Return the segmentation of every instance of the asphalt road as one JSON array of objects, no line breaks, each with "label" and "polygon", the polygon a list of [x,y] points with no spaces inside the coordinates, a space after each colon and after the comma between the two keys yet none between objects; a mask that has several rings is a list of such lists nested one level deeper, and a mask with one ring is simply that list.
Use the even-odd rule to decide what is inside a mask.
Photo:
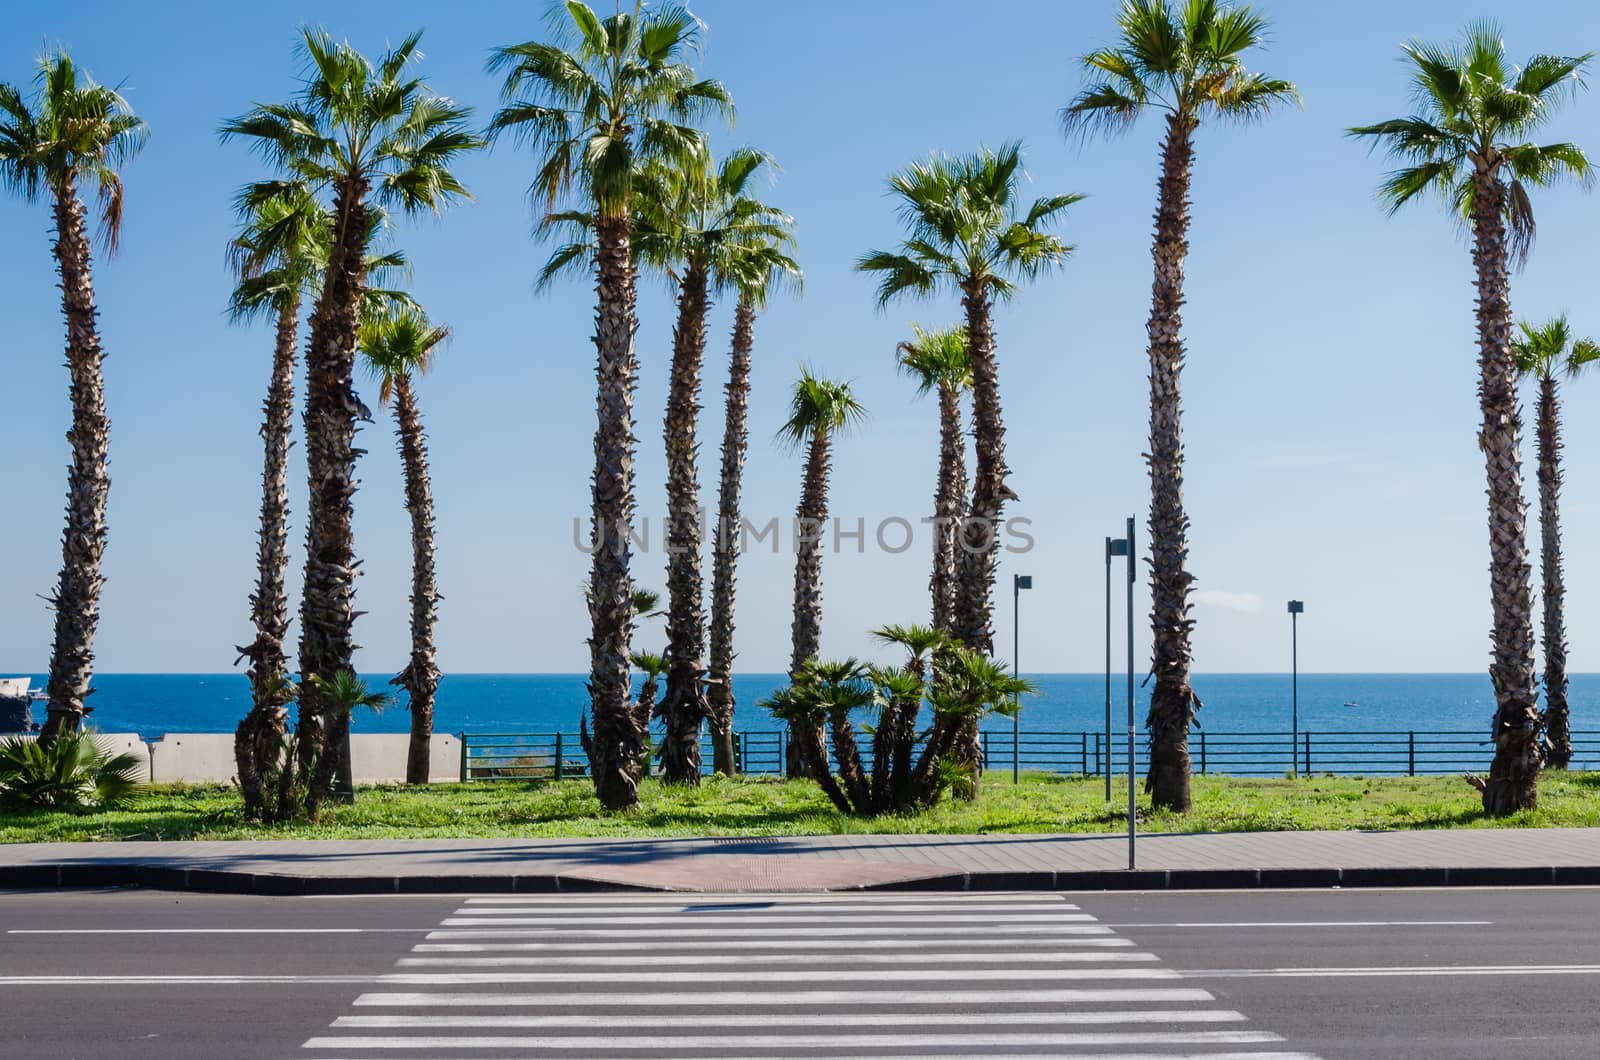
[{"label": "asphalt road", "polygon": [[1600,889],[1447,890],[1033,895],[637,896],[262,898],[152,892],[0,893],[0,1057],[88,1060],[348,1060],[545,1057],[1068,1057],[1260,1060],[1594,1058],[1600,1035]]}]

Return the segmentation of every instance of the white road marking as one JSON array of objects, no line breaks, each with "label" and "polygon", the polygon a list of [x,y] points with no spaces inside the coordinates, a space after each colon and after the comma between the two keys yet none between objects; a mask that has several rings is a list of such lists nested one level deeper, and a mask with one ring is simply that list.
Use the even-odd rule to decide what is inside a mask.
[{"label": "white road marking", "polygon": [[632,1012],[633,1006],[794,1007],[854,1004],[863,1006],[1025,1004],[1105,1004],[1210,1002],[1216,1000],[1208,990],[1196,988],[1026,988],[995,990],[900,990],[869,988],[845,990],[731,991],[654,992],[490,993],[441,992],[432,993],[378,992],[361,994],[353,1004],[358,1007],[620,1007]]},{"label": "white road marking", "polygon": [[[660,904],[703,907],[737,907],[797,904],[812,905],[839,905],[870,904],[877,900],[870,893],[860,892],[806,893],[778,892],[774,893],[741,892],[727,895],[693,893],[674,896],[658,895],[549,895],[475,896],[466,898],[466,904],[535,904],[565,907],[588,905],[625,905],[642,908]],[[883,897],[881,901],[915,903],[945,909],[956,908],[972,903],[1027,904],[1053,900],[1054,896],[1040,893],[969,892],[948,894],[944,893],[924,898],[903,894]],[[1078,908],[1063,901],[1059,903],[1062,908]]]},{"label": "white road marking", "polygon": [[[859,914],[914,913],[942,918],[948,907],[917,903],[872,904],[764,903],[752,906],[737,904],[684,905],[681,901],[670,905],[654,906],[588,906],[578,910],[564,909],[556,905],[529,906],[523,903],[487,906],[466,905],[456,910],[455,915],[543,915],[555,919],[566,919],[579,912],[582,916],[658,914],[671,915],[686,921],[735,915],[765,919],[791,913],[820,913],[846,920],[853,919]],[[1078,911],[1078,906],[1062,903],[992,905],[985,902],[960,905],[960,913],[1029,913],[1050,912],[1055,919],[1057,914]]]},{"label": "white road marking", "polygon": [[[902,936],[913,935],[993,937],[1003,935],[1037,936],[1050,934],[1111,935],[1112,928],[1096,923],[997,924],[983,927],[960,925],[941,927],[938,923],[921,920],[917,923],[889,926],[809,926],[792,928],[779,924],[760,926],[714,926],[717,937],[759,936],[772,938],[839,937],[862,939],[878,936]],[[429,933],[426,939],[514,937],[536,938],[558,936],[578,939],[601,938],[658,938],[705,937],[705,933],[692,925],[683,924],[670,928],[598,928],[564,929],[559,926],[500,928],[472,919],[450,918],[444,923],[452,927],[470,926],[473,930],[442,930]]]},{"label": "white road marking", "polygon": [[0,976],[0,986],[61,986],[130,984],[135,985],[247,985],[272,984],[371,984],[384,982],[384,976],[366,975],[77,975]]},{"label": "white road marking", "polygon": [[1600,974],[1600,964],[1573,964],[1575,965],[1437,966],[1354,967],[1239,969],[1184,970],[1176,973],[1185,978],[1307,977],[1312,978],[1444,976],[1455,975],[1583,975]]},{"label": "white road marking", "polygon": [[[1070,1060],[1321,1060],[1313,1054],[1277,1051],[1265,1052],[1211,1052],[1145,1052],[1131,1053],[1119,1051],[1114,1053],[1074,1053]],[[829,1054],[825,1060],[891,1060],[896,1056],[923,1056],[916,1053],[885,1053],[880,1051],[867,1055]],[[1036,1052],[1025,1054],[972,1053],[976,1060],[1041,1060],[1041,1054]],[[817,1053],[801,1056],[790,1054],[763,1054],[760,1060],[821,1060]],[[321,1056],[316,1060],[372,1060],[370,1054],[364,1058]],[[445,1060],[445,1058],[425,1058],[415,1057],[408,1060]],[[305,1060],[303,1053],[293,1060]]]},{"label": "white road marking", "polygon": [[1298,921],[1223,922],[1107,923],[1107,927],[1128,929],[1151,928],[1220,929],[1269,928],[1323,928],[1425,926],[1490,926],[1495,922],[1486,920],[1404,920],[1400,921]]},{"label": "white road marking", "polygon": [[[718,1013],[714,1015],[651,1015],[638,1018],[653,1028],[704,1028],[710,1020],[719,1028],[754,1028],[792,1026],[810,1029],[821,1023],[837,1027],[890,1025],[943,1026],[970,1026],[975,1018],[969,1013],[901,1011],[829,1012],[824,1018],[812,1013]],[[617,1015],[569,1014],[547,1015],[364,1015],[339,1017],[332,1025],[334,1029],[499,1028],[614,1028],[618,1022]],[[1236,1023],[1247,1019],[1238,1011],[1197,1009],[1167,1010],[1138,1010],[1044,1011],[990,1011],[982,1016],[986,1024],[1044,1025]]]},{"label": "white road marking", "polygon": [[[969,969],[956,973],[943,969],[866,969],[843,971],[834,968],[817,970],[695,972],[679,971],[671,972],[674,983],[770,983],[835,982],[844,976],[855,982],[874,980],[904,982],[946,982],[956,974],[964,981],[993,980],[1047,980],[1176,979],[1179,973],[1167,968]],[[422,973],[394,973],[380,977],[380,982],[419,985],[461,985],[495,983],[657,983],[659,973],[589,972],[566,972]]]},{"label": "white road marking", "polygon": [[[799,950],[826,951],[847,960],[857,953],[946,948],[956,944],[945,938],[876,938],[856,941],[848,939],[802,939],[775,937],[769,939],[697,939],[674,940],[669,944],[673,951],[721,950],[789,952]],[[468,942],[444,943],[422,942],[413,947],[413,952],[569,952],[575,954],[614,952],[653,954],[662,952],[660,943],[603,941],[569,942]],[[965,956],[994,949],[1008,953],[1025,952],[1041,947],[1132,948],[1135,944],[1131,939],[1114,936],[1051,936],[1041,938],[961,939],[959,944]],[[759,960],[759,954],[752,953],[750,959]]]},{"label": "white road marking", "polygon": [[313,1037],[304,1044],[305,1049],[522,1049],[719,1049],[792,1047],[797,1046],[845,1048],[1015,1045],[1019,1046],[1238,1045],[1283,1042],[1282,1035],[1258,1031],[1132,1032],[998,1032],[938,1034],[909,1034],[897,1031],[886,1035],[855,1034],[759,1035],[630,1035],[626,1034],[527,1036],[365,1036]]},{"label": "white road marking", "polygon": [[435,930],[429,927],[416,928],[128,928],[106,929],[7,929],[7,935],[117,935],[208,934],[337,934],[382,933],[423,934]]},{"label": "white road marking", "polygon": [[[806,924],[837,924],[843,922],[865,924],[929,924],[929,914],[869,914],[844,918],[825,915],[778,913],[766,914],[748,912],[697,914],[691,919],[683,915],[582,917],[558,916],[519,917],[499,915],[499,911],[484,909],[469,911],[486,915],[450,917],[443,921],[445,926],[502,925],[516,926],[545,925],[560,928],[577,927],[674,925],[680,930],[758,923],[779,926]],[[967,915],[939,916],[937,922],[952,924],[1046,924],[1094,921],[1092,916],[1080,913]]]},{"label": "white road marking", "polygon": [[845,955],[835,952],[803,954],[726,954],[550,956],[484,956],[410,957],[399,959],[400,967],[554,967],[577,966],[662,967],[678,966],[697,967],[732,965],[744,968],[754,965],[789,964],[825,964],[831,966],[926,964],[937,962],[973,964],[1124,962],[1150,962],[1159,960],[1153,953],[1091,950],[1066,952],[961,952],[939,953],[915,952],[892,954],[870,952]]}]

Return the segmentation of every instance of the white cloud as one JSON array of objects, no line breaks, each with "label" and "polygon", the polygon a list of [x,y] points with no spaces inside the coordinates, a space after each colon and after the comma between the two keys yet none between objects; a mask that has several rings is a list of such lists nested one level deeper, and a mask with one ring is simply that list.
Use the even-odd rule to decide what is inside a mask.
[{"label": "white cloud", "polygon": [[1198,590],[1191,593],[1191,602],[1198,606],[1215,608],[1255,614],[1263,610],[1264,600],[1256,594],[1215,590]]}]

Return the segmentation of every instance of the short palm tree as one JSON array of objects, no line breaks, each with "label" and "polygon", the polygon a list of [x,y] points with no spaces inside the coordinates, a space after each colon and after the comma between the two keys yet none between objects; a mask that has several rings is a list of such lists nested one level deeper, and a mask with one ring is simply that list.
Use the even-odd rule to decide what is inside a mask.
[{"label": "short palm tree", "polygon": [[734,656],[734,611],[738,553],[742,530],[741,479],[748,446],[747,422],[755,319],[773,292],[786,284],[798,289],[802,281],[801,269],[788,252],[794,241],[787,231],[783,238],[741,243],[729,271],[738,294],[731,343],[729,377],[725,388],[726,402],[716,529],[713,540],[713,577],[710,609],[707,695],[715,771],[731,777],[736,769],[732,725],[735,708],[732,680]]},{"label": "short palm tree", "polygon": [[77,731],[88,709],[101,585],[101,563],[106,540],[106,508],[109,491],[108,450],[109,421],[105,409],[101,345],[96,318],[87,212],[81,191],[94,188],[100,209],[99,235],[108,256],[118,249],[124,193],[118,170],[142,149],[148,130],[116,89],[99,84],[76,66],[64,49],[42,55],[31,98],[9,83],[0,83],[0,185],[31,202],[47,192],[52,202],[56,232],[54,247],[67,329],[67,359],[71,380],[72,426],[68,436],[72,449],[60,576],[50,602],[56,616],[48,683],[47,720],[39,738],[47,744],[61,734]]},{"label": "short palm tree", "polygon": [[1497,25],[1486,22],[1470,26],[1460,41],[1446,46],[1411,41],[1402,49],[1412,69],[1416,111],[1411,115],[1349,130],[1382,148],[1401,165],[1380,185],[1380,199],[1392,212],[1427,192],[1435,192],[1460,217],[1472,235],[1476,282],[1482,427],[1478,440],[1487,465],[1492,619],[1490,674],[1498,703],[1493,725],[1496,749],[1488,781],[1480,781],[1485,811],[1497,815],[1535,806],[1541,765],[1531,593],[1508,268],[1526,261],[1535,229],[1529,190],[1564,179],[1590,180],[1592,169],[1580,148],[1567,142],[1540,146],[1530,140],[1548,121],[1562,99],[1579,85],[1590,56],[1537,55],[1518,68],[1508,62]]},{"label": "short palm tree", "polygon": [[1013,297],[1021,280],[1031,280],[1064,261],[1072,249],[1049,231],[1082,196],[1071,194],[1040,198],[1025,207],[1019,195],[1023,175],[1020,143],[1010,142],[995,151],[985,148],[964,156],[935,155],[890,177],[889,186],[908,234],[898,251],[873,251],[858,259],[856,269],[881,275],[877,298],[881,308],[902,295],[928,296],[947,289],[959,292],[965,312],[971,362],[976,452],[972,498],[964,521],[954,620],[955,635],[975,651],[993,650],[992,599],[1001,517],[1005,502],[1016,497],[1008,485],[995,338],[991,321],[994,300]]},{"label": "short palm tree", "polygon": [[953,630],[958,564],[958,535],[967,487],[964,441],[961,424],[961,396],[972,387],[972,374],[966,331],[958,327],[926,331],[913,324],[914,339],[900,343],[897,350],[901,371],[916,381],[919,394],[938,393],[940,426],[940,451],[934,515],[933,567],[930,582],[933,628],[948,633]]},{"label": "short palm tree", "polygon": [[1148,721],[1152,741],[1147,786],[1156,807],[1186,812],[1191,804],[1188,733],[1200,704],[1189,683],[1192,660],[1189,596],[1194,578],[1186,567],[1188,518],[1184,507],[1180,385],[1184,356],[1181,315],[1195,134],[1203,121],[1250,122],[1300,98],[1294,84],[1247,70],[1243,56],[1263,44],[1269,21],[1252,7],[1205,0],[1125,0],[1117,17],[1118,43],[1082,57],[1089,83],[1061,112],[1067,134],[1123,133],[1146,111],[1159,111],[1165,119],[1153,247],[1154,277],[1148,325],[1151,405],[1149,463],[1152,497],[1150,520],[1154,690]]},{"label": "short palm tree", "polygon": [[594,218],[596,287],[597,423],[592,491],[593,552],[588,600],[591,620],[589,689],[593,720],[591,771],[601,804],[614,809],[637,805],[637,784],[644,767],[644,738],[630,709],[631,561],[628,539],[634,508],[632,406],[638,370],[634,348],[636,281],[632,235],[633,180],[644,164],[681,164],[705,153],[704,136],[685,122],[706,112],[732,112],[721,83],[696,79],[688,60],[699,46],[700,22],[686,9],[670,3],[645,11],[642,2],[603,18],[579,0],[552,9],[555,41],[529,41],[495,50],[489,68],[504,72],[503,105],[490,124],[491,137],[510,134],[531,146],[538,164],[533,189],[537,208],[547,212],[577,183],[582,209]]},{"label": "short palm tree", "polygon": [[1600,344],[1589,338],[1575,338],[1567,317],[1562,315],[1535,326],[1524,320],[1511,343],[1519,378],[1538,380],[1537,447],[1540,508],[1545,707],[1543,712],[1547,765],[1567,769],[1572,755],[1568,702],[1567,646],[1564,613],[1564,580],[1559,508],[1562,479],[1559,377],[1575,378],[1600,359]]},{"label": "short palm tree", "polygon": [[288,721],[288,706],[297,693],[290,679],[285,641],[290,623],[287,584],[289,518],[287,480],[293,425],[294,380],[300,307],[320,277],[331,234],[326,211],[302,183],[287,183],[274,194],[245,206],[244,228],[229,246],[229,256],[238,280],[228,310],[235,322],[269,315],[276,325],[272,368],[264,406],[262,495],[258,533],[256,584],[250,600],[255,637],[238,651],[248,662],[253,704],[235,733],[235,761],[246,815],[253,818],[279,816],[266,777],[279,763]]},{"label": "short palm tree", "polygon": [[[467,127],[472,111],[432,92],[424,80],[411,74],[421,33],[413,33],[373,63],[348,43],[336,42],[323,30],[307,28],[301,45],[309,70],[297,100],[287,104],[263,104],[222,126],[223,139],[245,138],[289,179],[303,181],[319,197],[330,196],[333,234],[322,284],[313,310],[307,355],[306,456],[311,498],[301,613],[300,672],[307,674],[343,673],[351,669],[356,564],[351,524],[357,451],[353,443],[358,421],[370,417],[352,387],[357,334],[368,281],[366,273],[374,209],[435,212],[469,195],[450,167],[483,142]],[[342,755],[322,753],[324,744],[342,748],[348,736],[349,713],[336,711],[316,687],[301,690],[297,738],[301,765],[318,764],[306,787],[307,811],[312,818],[328,793]]]},{"label": "short palm tree", "polygon": [[[791,681],[797,680],[804,667],[820,653],[822,605],[822,543],[828,517],[828,495],[833,440],[865,421],[866,411],[853,394],[849,383],[822,377],[804,367],[792,390],[789,416],[778,432],[778,440],[789,448],[806,452],[801,497],[796,513],[795,534],[796,559],[792,624]],[[789,765],[793,776],[812,758],[799,749],[805,741],[821,741],[821,733],[800,724],[791,726]]]},{"label": "short palm tree", "polygon": [[380,404],[393,405],[405,486],[405,506],[410,518],[413,556],[410,624],[412,645],[408,664],[390,683],[407,690],[411,722],[406,775],[407,784],[428,784],[435,693],[439,679],[435,635],[438,599],[435,556],[434,515],[425,431],[413,387],[415,378],[429,371],[438,350],[449,337],[449,328],[433,324],[419,308],[400,305],[383,314],[369,316],[359,331],[360,353],[370,372],[380,380]]}]

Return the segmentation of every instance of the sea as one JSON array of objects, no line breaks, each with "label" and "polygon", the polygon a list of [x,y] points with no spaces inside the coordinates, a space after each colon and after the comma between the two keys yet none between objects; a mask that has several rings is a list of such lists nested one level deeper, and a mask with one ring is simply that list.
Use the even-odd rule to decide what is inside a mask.
[{"label": "sea", "polygon": [[[1300,731],[1351,733],[1417,731],[1488,733],[1495,702],[1487,674],[1300,674],[1297,681]],[[150,741],[170,732],[231,732],[250,705],[249,685],[243,673],[226,674],[105,674],[94,677],[91,725],[101,732],[133,732]],[[436,702],[435,731],[457,733],[534,733],[575,732],[587,699],[584,674],[446,674],[441,681]],[[1197,726],[1215,733],[1288,733],[1291,725],[1293,686],[1290,674],[1198,674],[1191,681],[1203,704]],[[1019,723],[1024,732],[1094,732],[1104,727],[1106,686],[1104,674],[1032,674],[1037,694],[1024,697]],[[770,731],[780,727],[758,704],[786,681],[782,674],[737,674],[734,679],[737,730]],[[1571,726],[1576,731],[1600,729],[1600,674],[1574,674],[1570,680]],[[403,695],[384,712],[360,712],[352,721],[356,732],[404,732],[409,726]],[[1126,725],[1126,673],[1112,676],[1112,703],[1117,726]],[[1136,687],[1136,717],[1142,727],[1150,687]],[[366,675],[369,688],[384,689],[391,675]],[[1010,720],[992,717],[986,725],[1009,730]],[[34,686],[43,687],[44,675],[33,675]],[[36,719],[42,721],[43,704],[37,704]]]}]

